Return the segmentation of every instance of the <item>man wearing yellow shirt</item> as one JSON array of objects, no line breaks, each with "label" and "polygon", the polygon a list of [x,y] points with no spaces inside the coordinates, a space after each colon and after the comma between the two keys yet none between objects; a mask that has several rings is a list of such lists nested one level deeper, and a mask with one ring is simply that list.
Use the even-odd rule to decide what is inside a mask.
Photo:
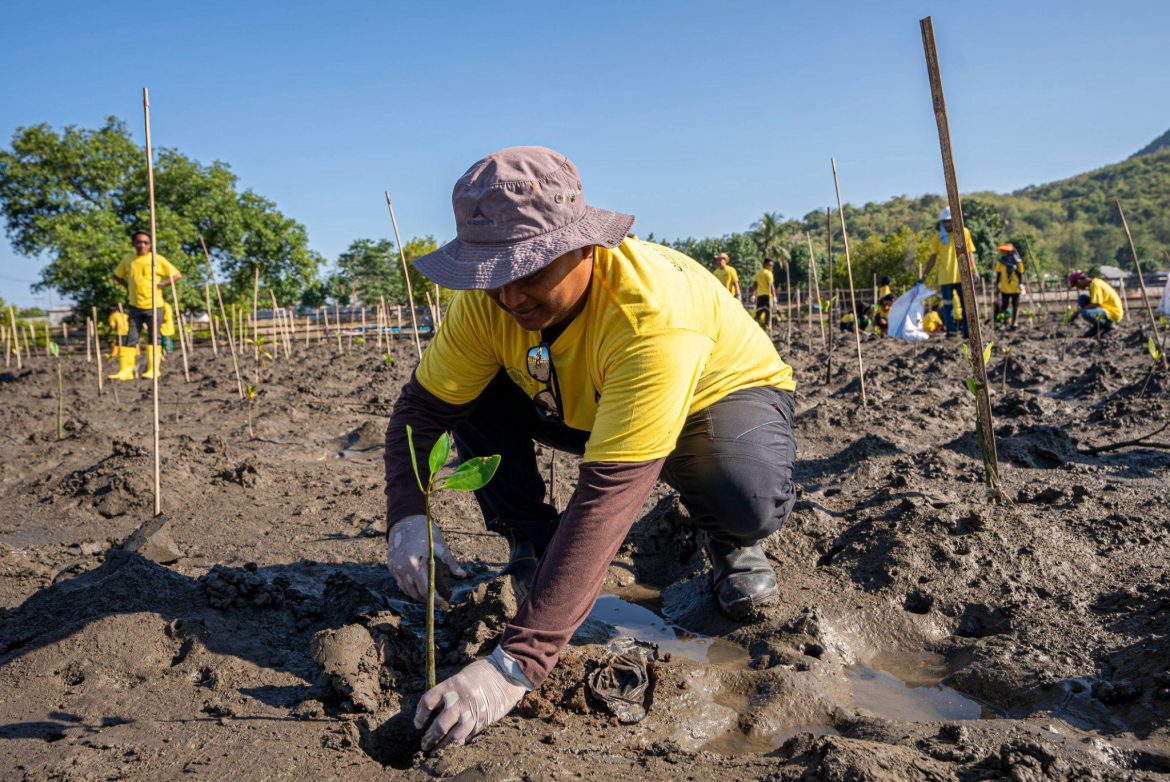
[{"label": "man wearing yellow shirt", "polygon": [[[128,258],[119,263],[112,275],[115,282],[127,288],[129,302],[129,323],[126,342],[121,349],[119,359],[119,371],[109,378],[119,380],[133,380],[135,376],[136,350],[142,328],[156,322],[160,328],[164,318],[164,298],[160,288],[169,286],[181,278],[179,270],[160,254],[154,253],[154,270],[152,279],[152,247],[150,235],[139,230],[130,237],[137,256],[132,259]],[[144,378],[153,378],[161,369],[161,347],[147,347],[147,371],[143,374]],[[152,304],[156,310],[152,315]]]},{"label": "man wearing yellow shirt", "polygon": [[1014,245],[1010,243],[1005,243],[996,248],[999,255],[995,268],[996,279],[995,286],[1000,295],[999,310],[1006,317],[1011,328],[1015,328],[1018,314],[1021,285],[1021,281],[1024,271],[1024,263]]},{"label": "man wearing yellow shirt", "polygon": [[771,258],[765,258],[761,268],[754,277],[749,292],[749,300],[755,300],[755,319],[766,331],[770,324],[773,306],[776,296],[772,268],[774,263]]},{"label": "man wearing yellow shirt", "polygon": [[[961,277],[956,244],[952,235],[953,227],[949,206],[942,209],[939,216],[938,233],[935,237],[931,254],[928,260],[923,277],[928,279],[937,264],[937,274],[936,281],[942,302],[942,315],[946,336],[954,335],[957,327],[954,311],[953,297],[957,293],[961,301]],[[974,254],[974,244],[970,231],[964,228],[964,234],[970,261],[970,267],[973,273],[975,269]],[[968,336],[968,327],[964,317],[962,327],[964,336]]]},{"label": "man wearing yellow shirt", "polygon": [[1107,335],[1122,318],[1124,313],[1122,301],[1118,293],[1110,284],[1099,278],[1091,278],[1082,271],[1074,271],[1069,276],[1068,282],[1070,287],[1082,292],[1078,297],[1079,316],[1090,323],[1092,327],[1081,336],[1087,338]]},{"label": "man wearing yellow shirt", "polygon": [[718,268],[713,273],[722,286],[726,288],[737,300],[741,298],[741,291],[737,271],[729,262],[729,255],[726,253],[719,253],[716,257]]},{"label": "man wearing yellow shirt", "polygon": [[[713,593],[721,610],[735,619],[748,619],[777,596],[776,577],[760,543],[786,521],[794,500],[793,373],[749,316],[702,265],[670,248],[626,237],[634,217],[587,206],[579,173],[567,158],[545,147],[505,148],[474,164],[452,191],[458,238],[414,263],[433,282],[458,291],[440,328],[396,403],[386,434],[387,565],[404,593],[421,601],[428,585],[425,503],[412,471],[405,429],[411,425],[416,452],[426,453],[443,430],[453,430],[461,459],[501,453],[499,472],[476,496],[489,528],[506,536],[512,551],[509,569],[523,601],[495,651],[424,694],[414,715],[426,749],[463,743],[510,711],[525,693],[541,685],[576,629],[589,615],[613,558],[659,477],[675,487],[706,539],[713,566]],[[549,504],[535,458],[535,442],[583,455],[575,490],[562,514]],[[436,526],[439,566],[463,574]]]}]

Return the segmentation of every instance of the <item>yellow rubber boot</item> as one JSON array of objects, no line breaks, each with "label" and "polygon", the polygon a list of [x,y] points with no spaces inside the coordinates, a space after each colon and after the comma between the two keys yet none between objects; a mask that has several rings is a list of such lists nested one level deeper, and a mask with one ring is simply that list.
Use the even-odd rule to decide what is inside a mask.
[{"label": "yellow rubber boot", "polygon": [[112,375],[108,376],[110,380],[130,381],[135,379],[136,351],[134,347],[122,347],[119,351],[119,371]]},{"label": "yellow rubber boot", "polygon": [[146,346],[147,366],[146,372],[141,376],[145,379],[153,379],[157,376],[161,377],[161,363],[162,350],[161,346]]}]

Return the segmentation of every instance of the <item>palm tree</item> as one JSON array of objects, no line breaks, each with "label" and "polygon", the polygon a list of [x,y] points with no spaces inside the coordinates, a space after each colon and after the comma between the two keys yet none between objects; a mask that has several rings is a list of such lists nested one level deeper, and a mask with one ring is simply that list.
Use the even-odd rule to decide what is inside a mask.
[{"label": "palm tree", "polygon": [[753,238],[764,256],[772,258],[786,267],[790,258],[786,234],[782,226],[783,216],[776,212],[770,212],[765,214],[751,226]]}]

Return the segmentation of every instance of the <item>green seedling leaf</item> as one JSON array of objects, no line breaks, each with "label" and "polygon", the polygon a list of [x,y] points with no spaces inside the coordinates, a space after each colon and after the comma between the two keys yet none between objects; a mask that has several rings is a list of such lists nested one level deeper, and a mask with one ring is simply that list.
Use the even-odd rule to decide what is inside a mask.
[{"label": "green seedling leaf", "polygon": [[986,366],[990,361],[992,350],[994,342],[990,340],[983,350],[983,362]]},{"label": "green seedling leaf", "polygon": [[250,401],[256,399],[258,395],[257,387],[253,385],[245,385],[245,394],[246,398]]},{"label": "green seedling leaf", "polygon": [[433,476],[439,472],[446,464],[449,458],[451,449],[451,437],[447,432],[443,432],[436,441],[430,452],[428,460],[431,475]]},{"label": "green seedling leaf", "polygon": [[48,346],[50,352],[53,357],[59,357],[59,345],[55,342],[50,342]]},{"label": "green seedling leaf", "polygon": [[[1153,337],[1148,337],[1147,349],[1152,359],[1156,361],[1160,360],[1162,356],[1162,352]],[[54,354],[55,356],[55,349]]]},{"label": "green seedling leaf", "polygon": [[961,351],[962,355],[966,360],[970,361],[971,357],[970,349],[967,343],[963,342],[961,345]]},{"label": "green seedling leaf", "polygon": [[449,489],[457,491],[474,491],[480,489],[492,479],[501,459],[500,455],[496,454],[489,457],[480,457],[469,460],[461,465],[453,472],[439,482],[438,489]]},{"label": "green seedling leaf", "polygon": [[422,484],[417,461],[413,440],[413,434],[411,425],[407,425],[406,430],[409,450],[413,471],[421,493],[428,493]]},{"label": "green seedling leaf", "polygon": [[383,362],[388,365],[394,365],[394,359],[392,355],[388,354],[383,354]]},{"label": "green seedling leaf", "polygon": [[965,379],[965,386],[972,396],[977,396],[977,384],[975,379],[970,377]]},{"label": "green seedling leaf", "polygon": [[355,337],[354,342],[354,344],[359,346],[364,345],[365,340],[363,339],[365,338],[358,336],[360,337]]}]

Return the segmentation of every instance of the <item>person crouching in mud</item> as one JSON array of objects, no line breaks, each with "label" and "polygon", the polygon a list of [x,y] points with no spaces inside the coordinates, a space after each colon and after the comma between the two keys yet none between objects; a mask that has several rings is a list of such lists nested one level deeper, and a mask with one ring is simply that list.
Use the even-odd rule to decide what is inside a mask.
[{"label": "person crouching in mud", "polygon": [[[595,603],[608,567],[659,477],[675,488],[706,538],[718,606],[731,619],[746,620],[777,598],[776,576],[760,542],[784,524],[794,503],[793,372],[745,310],[702,265],[671,249],[626,236],[634,217],[587,206],[578,171],[565,156],[541,146],[500,150],[474,164],[456,183],[452,196],[458,238],[414,263],[430,280],[457,291],[441,327],[396,403],[386,434],[387,564],[401,590],[416,601],[425,599],[428,551],[424,501],[412,470],[405,429],[412,426],[416,450],[426,454],[443,430],[452,430],[460,458],[502,454],[496,478],[475,494],[489,529],[505,536],[510,546],[509,574],[522,603],[494,651],[422,695],[415,717],[426,750],[464,743],[510,711],[525,693],[540,686]],[[562,515],[547,501],[535,458],[535,441],[583,456],[577,487]],[[435,525],[436,559],[457,577],[464,575]]]},{"label": "person crouching in mud", "polygon": [[1122,319],[1124,312],[1122,301],[1116,290],[1101,278],[1093,278],[1081,271],[1073,271],[1068,278],[1068,287],[1080,291],[1077,304],[1079,317],[1092,325],[1081,337],[1092,338],[1109,334],[1116,323]]}]

